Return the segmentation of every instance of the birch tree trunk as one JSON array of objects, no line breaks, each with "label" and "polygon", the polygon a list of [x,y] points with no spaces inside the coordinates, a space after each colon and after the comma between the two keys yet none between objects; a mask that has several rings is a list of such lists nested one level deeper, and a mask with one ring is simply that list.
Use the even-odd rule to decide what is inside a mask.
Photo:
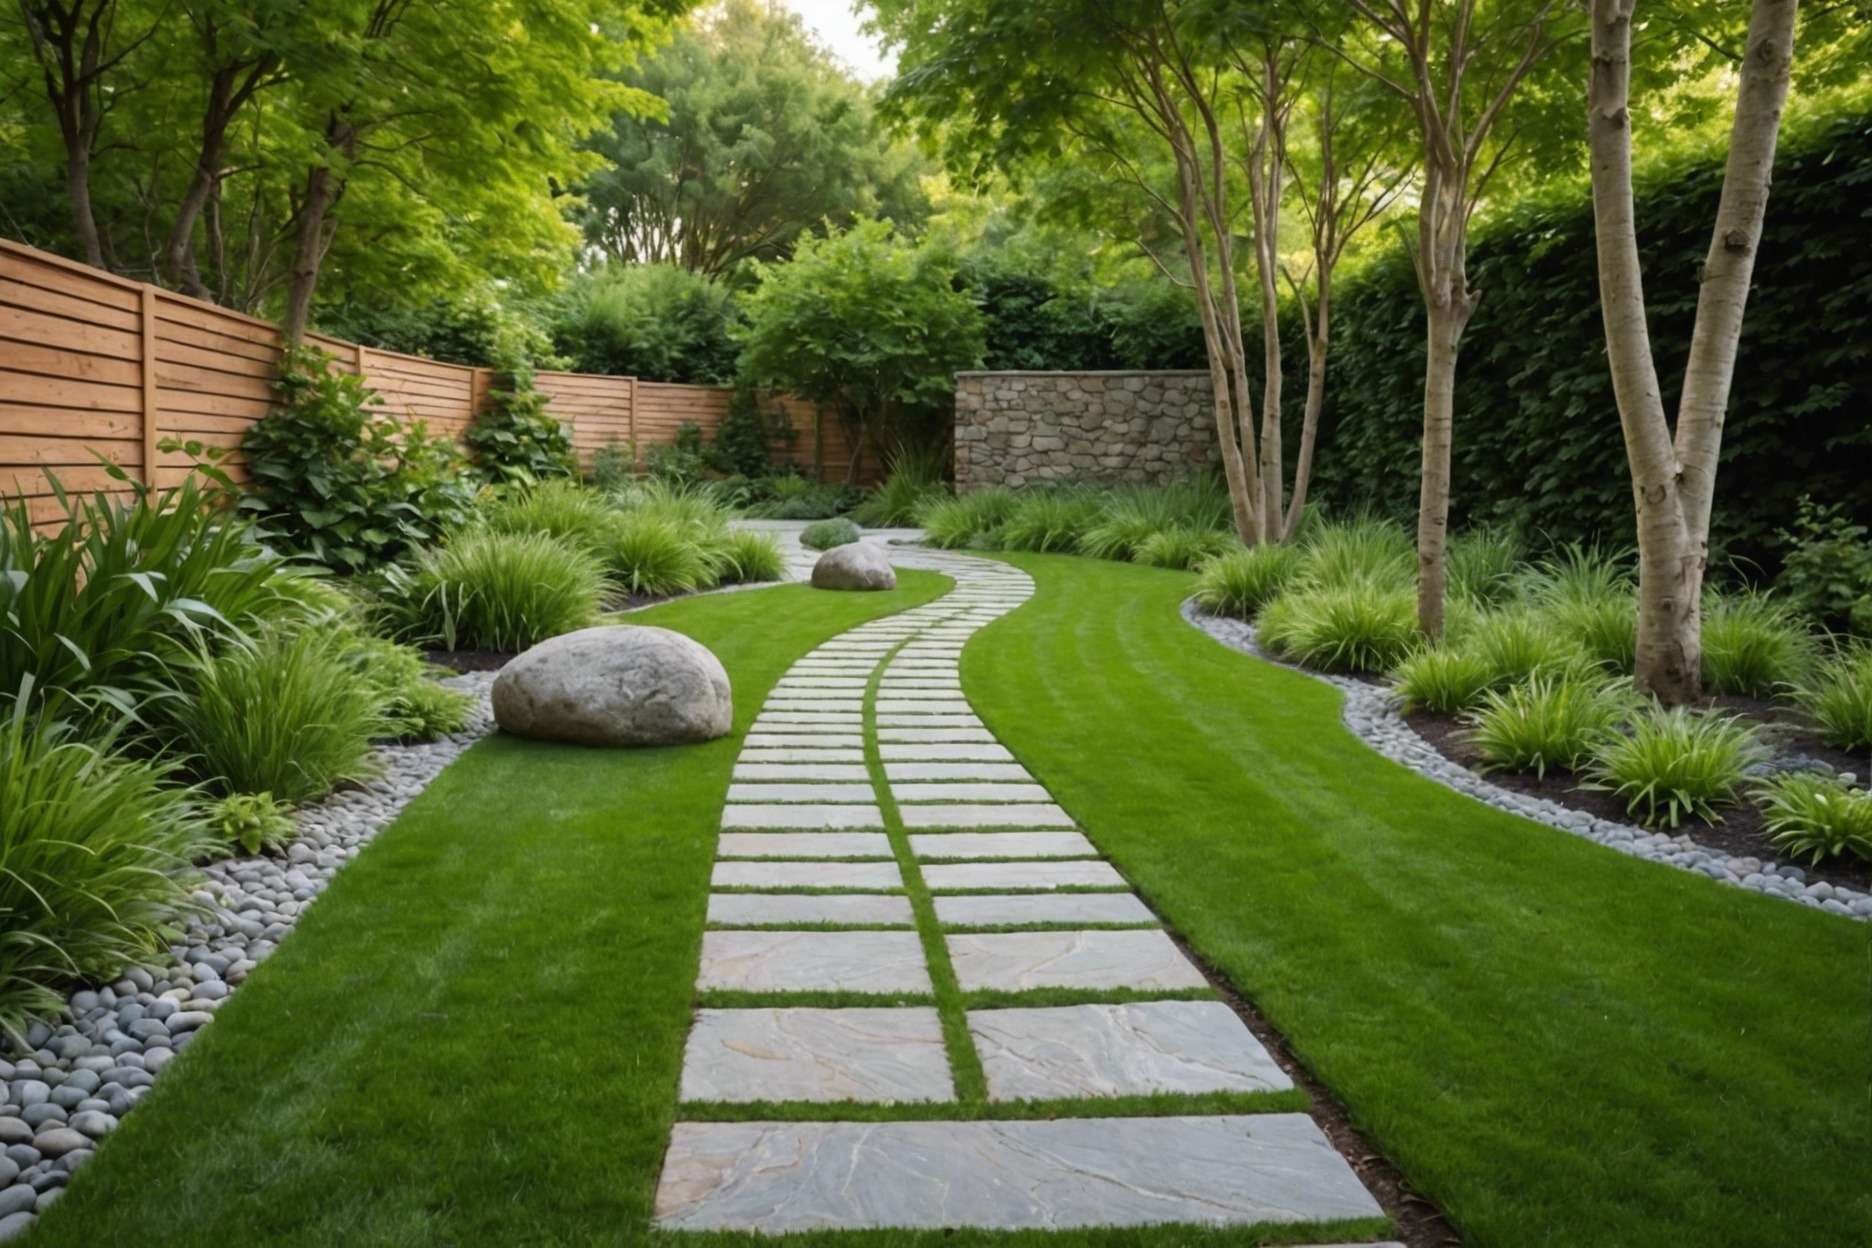
[{"label": "birch tree trunk", "polygon": [[1296,461],[1293,487],[1282,529],[1282,542],[1293,542],[1298,535],[1309,491],[1319,422],[1324,398],[1330,337],[1331,270],[1322,270],[1319,276],[1318,305],[1311,325],[1307,326],[1308,375],[1304,414]]}]

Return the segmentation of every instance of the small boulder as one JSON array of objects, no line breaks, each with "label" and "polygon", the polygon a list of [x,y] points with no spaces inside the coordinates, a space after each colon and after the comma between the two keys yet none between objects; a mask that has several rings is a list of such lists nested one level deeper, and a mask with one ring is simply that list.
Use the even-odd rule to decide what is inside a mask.
[{"label": "small boulder", "polygon": [[811,580],[813,587],[821,589],[873,591],[895,589],[897,581],[894,572],[883,549],[874,543],[862,541],[836,547],[823,554],[814,565]]},{"label": "small boulder", "polygon": [[705,741],[727,735],[732,723],[731,687],[726,671],[709,649],[678,633],[655,626],[594,627],[551,638],[519,655],[502,667],[490,694],[496,721],[503,730],[527,738],[599,746],[667,745]]}]

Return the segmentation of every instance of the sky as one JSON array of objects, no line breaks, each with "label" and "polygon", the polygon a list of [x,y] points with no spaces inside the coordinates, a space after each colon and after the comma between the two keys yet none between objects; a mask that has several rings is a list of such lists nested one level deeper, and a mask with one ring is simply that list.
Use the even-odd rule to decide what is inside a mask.
[{"label": "sky", "polygon": [[867,82],[891,76],[895,64],[881,53],[875,40],[860,31],[861,16],[852,10],[853,0],[785,0],[787,7],[797,13],[831,51],[846,63],[857,76]]}]

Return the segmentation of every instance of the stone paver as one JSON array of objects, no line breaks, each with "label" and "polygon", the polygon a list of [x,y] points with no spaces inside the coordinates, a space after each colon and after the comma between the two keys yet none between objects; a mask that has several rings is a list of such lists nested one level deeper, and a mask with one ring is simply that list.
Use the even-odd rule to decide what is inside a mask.
[{"label": "stone paver", "polygon": [[817,763],[846,764],[864,764],[864,752],[862,748],[785,748],[772,748],[744,749],[738,758],[741,764]]},{"label": "stone paver", "polygon": [[735,781],[858,781],[869,779],[868,769],[862,764],[806,764],[738,762],[732,774]]},{"label": "stone paver", "polygon": [[993,804],[1051,802],[1051,797],[1047,790],[1039,784],[976,782],[933,782],[907,783],[892,784],[893,795],[899,804],[927,802],[955,802]]},{"label": "stone paver", "polygon": [[1132,893],[1033,893],[936,896],[933,901],[937,919],[943,926],[1010,926],[1026,924],[1096,924],[1127,923],[1156,924],[1155,915]]},{"label": "stone paver", "polygon": [[904,1008],[769,1008],[699,1011],[685,1051],[680,1093],[683,1101],[756,1102],[760,1101],[861,1102],[951,1101],[955,1098],[939,1016],[933,1007]]},{"label": "stone paver", "polygon": [[821,803],[828,802],[869,804],[875,800],[875,791],[869,783],[747,783],[737,782],[730,785],[727,799],[731,803]]},{"label": "stone paver", "polygon": [[1024,991],[1042,988],[1094,990],[1178,990],[1207,988],[1207,982],[1164,932],[1156,930],[1085,930],[1002,933],[955,933],[946,938],[959,986],[965,991]]},{"label": "stone paver", "polygon": [[915,932],[893,930],[854,932],[818,931],[715,930],[704,932],[698,989],[763,992],[834,991],[883,993],[932,991],[920,941]]},{"label": "stone paver", "polygon": [[807,926],[815,924],[840,924],[854,926],[907,926],[915,921],[909,897],[899,894],[791,894],[717,893],[709,897],[707,922],[727,926]]},{"label": "stone paver", "polygon": [[718,840],[717,854],[720,859],[747,859],[766,858],[789,859],[845,859],[890,858],[892,854],[889,838],[883,833],[811,832],[794,833],[773,832],[724,832]]},{"label": "stone paver", "polygon": [[944,828],[967,829],[998,827],[1030,829],[1069,829],[1075,826],[1071,817],[1058,807],[1049,803],[1030,803],[999,805],[978,805],[957,803],[906,806],[900,811],[906,828],[923,829]]},{"label": "stone paver", "polygon": [[1019,763],[1003,762],[887,762],[884,769],[893,786],[902,781],[1032,781],[1033,777]]},{"label": "stone paver", "polygon": [[714,887],[847,889],[871,891],[904,887],[900,871],[895,862],[858,862],[836,863],[814,862],[761,862],[725,860],[716,862],[710,881]]},{"label": "stone paver", "polygon": [[933,891],[983,890],[1016,891],[1047,890],[1076,887],[1123,888],[1127,883],[1113,867],[1103,862],[1066,861],[1062,862],[993,862],[933,865],[924,867],[922,872],[926,885]]},{"label": "stone paver", "polygon": [[960,832],[914,835],[908,838],[913,854],[920,859],[951,860],[1071,858],[1096,856],[1097,850],[1082,834],[1075,832],[1017,832]]},{"label": "stone paver", "polygon": [[867,805],[795,804],[774,803],[764,804],[729,805],[724,808],[722,823],[723,829],[883,829],[882,815],[876,806]]},{"label": "stone paver", "polygon": [[967,1020],[993,1100],[1046,1099],[1185,1093],[1274,1091],[1292,1088],[1292,1082],[1229,1006],[1216,1001],[1160,1001],[972,1011]]},{"label": "stone paver", "polygon": [[880,757],[886,762],[938,761],[955,762],[1013,762],[1013,756],[1004,746],[992,744],[886,744],[879,745]]},{"label": "stone paver", "polygon": [[996,1122],[678,1123],[655,1198],[658,1224],[683,1230],[746,1230],[772,1234],[830,1228],[912,1228],[977,1227],[1007,1230],[1192,1223],[1211,1225],[1374,1217],[1383,1212],[1312,1120],[1303,1114]]}]

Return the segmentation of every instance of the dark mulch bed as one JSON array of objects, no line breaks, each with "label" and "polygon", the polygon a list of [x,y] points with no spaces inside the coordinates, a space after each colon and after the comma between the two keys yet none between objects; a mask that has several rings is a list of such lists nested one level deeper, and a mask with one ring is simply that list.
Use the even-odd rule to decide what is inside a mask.
[{"label": "dark mulch bed", "polygon": [[497,671],[515,656],[513,652],[486,650],[432,650],[424,652],[426,659],[433,664],[461,673]]},{"label": "dark mulch bed", "polygon": [[[1802,868],[1810,879],[1872,892],[1872,864],[1849,858],[1825,860],[1815,866],[1779,853],[1771,843],[1759,810],[1751,801],[1724,811],[1722,822],[1713,824],[1688,818],[1676,828],[1663,827],[1659,831],[1685,834],[1704,846],[1734,856],[1773,860]],[[1872,760],[1830,747],[1812,735],[1781,705],[1752,699],[1729,697],[1710,700],[1712,708],[1727,714],[1739,714],[1764,726],[1778,755],[1800,754],[1865,779],[1872,767]],[[1639,826],[1637,819],[1627,813],[1624,801],[1613,794],[1581,788],[1581,778],[1570,772],[1550,770],[1544,778],[1528,773],[1498,771],[1488,773],[1488,780],[1510,791],[1550,800],[1600,818]],[[1411,727],[1445,757],[1481,773],[1482,761],[1463,736],[1466,725],[1457,717],[1418,711],[1405,716]]]}]

